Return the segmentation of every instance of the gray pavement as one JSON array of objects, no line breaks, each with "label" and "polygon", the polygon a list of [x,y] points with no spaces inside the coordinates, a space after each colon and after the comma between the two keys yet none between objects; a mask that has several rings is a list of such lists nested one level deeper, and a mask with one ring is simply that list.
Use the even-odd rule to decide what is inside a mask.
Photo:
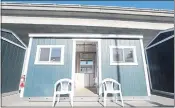
[{"label": "gray pavement", "polygon": [[[124,101],[125,105],[125,106],[129,107],[146,106],[159,107],[157,106],[162,107],[173,107],[174,105],[174,99],[164,97],[160,96],[152,95],[149,101],[148,100],[132,101]],[[2,97],[2,106],[6,107],[9,106],[31,106],[29,107],[34,106],[46,106],[50,107],[52,104],[52,102],[31,102],[22,100],[19,96],[19,94],[12,94],[14,95],[6,96]],[[97,102],[93,101],[95,102],[74,102],[74,106],[87,106],[91,107],[89,106],[103,107],[103,102]],[[59,106],[70,106],[70,103],[68,102],[58,102],[60,103],[56,103],[56,107]],[[117,103],[117,104],[113,102],[108,101],[107,104],[107,106],[120,106],[120,102]]]}]

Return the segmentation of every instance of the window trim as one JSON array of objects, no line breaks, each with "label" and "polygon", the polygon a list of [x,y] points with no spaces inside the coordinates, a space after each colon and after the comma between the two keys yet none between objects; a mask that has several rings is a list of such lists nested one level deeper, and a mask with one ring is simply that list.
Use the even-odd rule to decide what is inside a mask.
[{"label": "window trim", "polygon": [[[33,64],[38,65],[64,65],[64,49],[65,45],[37,45],[37,48],[35,58],[35,63]],[[61,55],[60,62],[56,62],[46,61],[39,61],[40,55],[40,49],[42,48],[51,48],[49,49],[56,48],[61,48]],[[50,49],[49,56],[49,61],[51,57],[51,51]]]},{"label": "window trim", "polygon": [[[136,50],[136,46],[109,46],[110,52],[110,65],[138,65],[137,58]],[[113,50],[112,49],[115,48],[119,48],[124,49],[125,48],[129,48],[133,49],[133,52],[134,62],[130,63],[125,62],[123,63],[114,63],[113,56]],[[124,54],[123,57],[124,59]]]}]

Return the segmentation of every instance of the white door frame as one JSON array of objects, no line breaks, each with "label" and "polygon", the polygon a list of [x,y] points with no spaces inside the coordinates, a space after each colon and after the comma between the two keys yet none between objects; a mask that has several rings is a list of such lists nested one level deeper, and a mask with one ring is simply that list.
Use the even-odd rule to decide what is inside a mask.
[{"label": "white door frame", "polygon": [[[98,68],[99,72],[98,70],[99,74],[98,73],[99,81],[98,79],[99,83],[98,81],[99,84],[97,85],[101,84],[102,79],[101,68],[101,39],[72,39],[73,41],[73,47],[72,62],[72,78],[73,84],[72,89],[74,94],[75,80],[75,68],[76,64],[75,66],[76,54],[76,42],[79,41],[84,41],[88,42],[86,41],[90,42],[88,41],[97,42],[98,44],[98,64],[99,62],[98,66],[99,70]],[[101,94],[102,91],[100,87],[99,89],[99,92],[97,93]]]}]

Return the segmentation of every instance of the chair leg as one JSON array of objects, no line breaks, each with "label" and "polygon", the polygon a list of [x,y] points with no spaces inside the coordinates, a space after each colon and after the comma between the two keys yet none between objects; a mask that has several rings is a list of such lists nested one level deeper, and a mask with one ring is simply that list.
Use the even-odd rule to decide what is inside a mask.
[{"label": "chair leg", "polygon": [[71,105],[73,108],[73,94],[70,94],[70,97]]},{"label": "chair leg", "polygon": [[103,98],[104,104],[104,108],[106,106],[106,102],[107,98],[106,100],[107,96],[107,93],[104,93],[104,100]]},{"label": "chair leg", "polygon": [[123,108],[124,107],[123,96],[122,98],[122,93],[120,91],[120,96],[122,104]]},{"label": "chair leg", "polygon": [[55,104],[56,94],[54,93],[52,105],[53,108]]},{"label": "chair leg", "polygon": [[101,95],[103,94],[99,94],[98,99],[98,101],[99,103],[102,96]]},{"label": "chair leg", "polygon": [[112,97],[112,101],[113,103],[116,99],[116,94],[111,94],[113,95]]},{"label": "chair leg", "polygon": [[60,102],[60,94],[58,94],[57,97],[57,102]]},{"label": "chair leg", "polygon": [[117,97],[118,99],[118,94],[116,94],[115,96],[115,100],[116,104],[118,100]]}]

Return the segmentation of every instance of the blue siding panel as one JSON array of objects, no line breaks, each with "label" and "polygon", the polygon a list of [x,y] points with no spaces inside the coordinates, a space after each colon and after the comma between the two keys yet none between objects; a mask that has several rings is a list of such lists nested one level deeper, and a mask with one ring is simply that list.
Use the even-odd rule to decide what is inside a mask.
[{"label": "blue siding panel", "polygon": [[[116,80],[121,83],[123,95],[126,96],[145,96],[147,95],[146,82],[144,74],[144,70],[142,57],[141,52],[140,41],[138,40],[124,40],[120,39],[116,40],[110,39],[105,39],[101,41],[102,45],[101,47],[103,52],[102,55],[102,79],[108,78],[112,78]],[[110,65],[110,50],[109,46],[111,45],[120,46],[136,46],[136,50],[137,56],[138,65],[135,66],[119,65],[118,66]]]},{"label": "blue siding panel", "polygon": [[5,93],[14,91],[18,90],[19,86],[19,83],[21,75],[23,65],[25,50],[12,44],[7,42],[3,40],[1,40],[1,46],[2,50],[1,54],[2,54],[1,58],[2,62],[1,60],[2,72],[2,93]]},{"label": "blue siding panel", "polygon": [[[65,39],[43,38],[34,38],[32,44],[31,55],[30,53],[29,64],[27,74],[26,84],[24,93],[24,97],[49,97],[53,96],[53,92],[54,84],[57,80],[64,78],[71,78],[72,64],[72,49],[73,41],[70,39]],[[126,40],[118,39],[116,43],[115,40],[111,39],[103,39],[101,43],[102,43],[102,66],[102,79],[107,78],[111,78],[115,79],[121,83],[123,95],[126,96],[147,96],[146,82],[145,77],[142,57],[141,52],[140,41],[138,40],[129,40],[131,39]],[[38,45],[65,45],[64,60],[64,65],[36,65],[34,64],[36,53],[37,44]],[[110,63],[110,56],[109,52],[110,52],[109,46],[111,45],[132,46],[136,46],[136,50],[137,56],[138,65],[132,66],[111,66]]]},{"label": "blue siding panel", "polygon": [[[53,39],[48,38],[44,39],[45,38],[34,38],[32,44],[32,45],[28,69],[27,74],[26,84],[24,93],[24,97],[51,97],[53,94],[54,83],[58,80],[64,78],[70,78],[71,80],[72,64],[72,47],[73,41],[70,39],[57,39],[51,38]],[[36,65],[34,64],[36,53],[37,44],[38,45],[65,45],[64,54],[64,65]]]}]

